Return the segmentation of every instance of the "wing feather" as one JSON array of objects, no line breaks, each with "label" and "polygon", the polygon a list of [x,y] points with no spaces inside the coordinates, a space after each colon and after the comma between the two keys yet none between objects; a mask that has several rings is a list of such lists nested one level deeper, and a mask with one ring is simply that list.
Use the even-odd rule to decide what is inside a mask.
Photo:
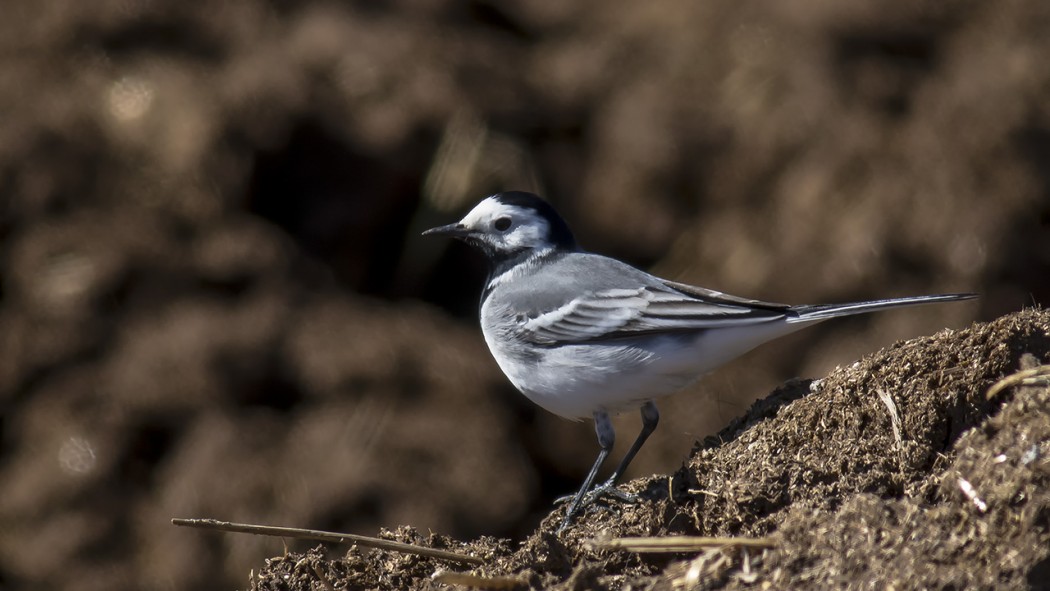
[{"label": "wing feather", "polygon": [[779,309],[755,308],[743,300],[708,300],[709,293],[688,293],[671,286],[664,290],[650,285],[633,289],[616,288],[596,292],[577,297],[558,307],[525,320],[518,329],[522,337],[534,343],[551,346],[623,338],[656,332],[694,332],[731,325],[746,325],[766,322],[782,318],[783,314]]}]

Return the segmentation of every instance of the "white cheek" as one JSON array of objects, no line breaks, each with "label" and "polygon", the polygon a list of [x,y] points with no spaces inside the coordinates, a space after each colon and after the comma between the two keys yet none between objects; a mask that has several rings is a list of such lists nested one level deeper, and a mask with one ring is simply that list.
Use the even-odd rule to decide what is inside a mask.
[{"label": "white cheek", "polygon": [[519,247],[527,243],[526,235],[521,231],[516,230],[504,237],[504,242],[508,247],[513,248]]},{"label": "white cheek", "polygon": [[535,246],[544,242],[545,238],[546,228],[541,224],[526,226],[520,226],[505,237],[504,242],[511,248],[526,246]]}]

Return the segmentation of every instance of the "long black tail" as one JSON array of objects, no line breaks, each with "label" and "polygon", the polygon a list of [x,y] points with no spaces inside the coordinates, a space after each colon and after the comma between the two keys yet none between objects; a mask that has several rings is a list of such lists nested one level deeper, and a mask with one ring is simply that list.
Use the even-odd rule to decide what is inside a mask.
[{"label": "long black tail", "polygon": [[788,323],[828,319],[836,317],[867,313],[893,308],[927,304],[968,300],[978,297],[976,293],[962,293],[960,294],[948,294],[908,297],[838,304],[808,305],[793,306],[788,309],[792,313],[787,319]]}]

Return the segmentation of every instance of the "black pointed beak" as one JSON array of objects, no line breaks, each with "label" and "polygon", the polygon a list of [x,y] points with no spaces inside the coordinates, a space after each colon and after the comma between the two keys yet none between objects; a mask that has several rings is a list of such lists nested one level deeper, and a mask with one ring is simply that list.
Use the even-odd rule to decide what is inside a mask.
[{"label": "black pointed beak", "polygon": [[448,236],[458,238],[466,237],[472,233],[468,228],[461,223],[455,223],[428,229],[421,234],[424,236],[436,235],[441,236]]}]

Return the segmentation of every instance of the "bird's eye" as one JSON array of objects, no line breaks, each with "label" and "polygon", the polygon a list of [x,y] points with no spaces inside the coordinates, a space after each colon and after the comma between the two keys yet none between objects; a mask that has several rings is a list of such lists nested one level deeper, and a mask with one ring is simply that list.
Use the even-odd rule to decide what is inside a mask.
[{"label": "bird's eye", "polygon": [[493,226],[496,230],[501,232],[505,231],[509,229],[512,223],[510,217],[501,217],[494,221]]}]

